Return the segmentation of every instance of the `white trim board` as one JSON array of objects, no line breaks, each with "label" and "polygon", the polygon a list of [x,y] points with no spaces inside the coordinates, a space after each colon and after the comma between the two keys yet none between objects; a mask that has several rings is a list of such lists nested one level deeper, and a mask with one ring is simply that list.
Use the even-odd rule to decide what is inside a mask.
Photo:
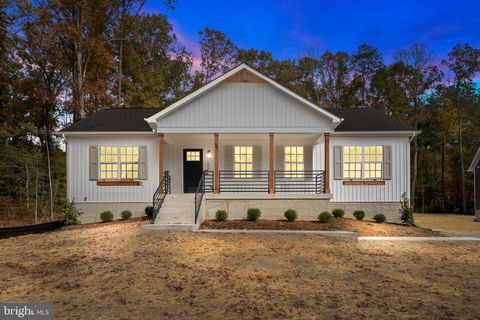
[{"label": "white trim board", "polygon": [[473,173],[475,170],[475,168],[477,164],[480,160],[480,146],[479,149],[478,149],[476,154],[468,170],[468,171]]}]

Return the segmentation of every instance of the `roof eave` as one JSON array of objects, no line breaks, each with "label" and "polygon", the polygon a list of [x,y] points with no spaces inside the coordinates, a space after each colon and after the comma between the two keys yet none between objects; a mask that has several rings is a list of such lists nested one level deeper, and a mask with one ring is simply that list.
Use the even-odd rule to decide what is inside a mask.
[{"label": "roof eave", "polygon": [[418,130],[398,130],[394,131],[394,130],[390,131],[384,130],[382,131],[336,131],[332,132],[332,136],[342,136],[355,135],[376,136],[380,135],[385,136],[404,136],[413,137],[420,134],[422,132]]},{"label": "roof eave", "polygon": [[155,133],[153,130],[151,131],[56,131],[55,134],[58,135],[89,135],[150,135]]},{"label": "roof eave", "polygon": [[480,146],[475,156],[473,159],[472,163],[471,163],[469,168],[468,171],[473,173],[474,171],[475,173],[475,168],[478,163],[480,160]]}]

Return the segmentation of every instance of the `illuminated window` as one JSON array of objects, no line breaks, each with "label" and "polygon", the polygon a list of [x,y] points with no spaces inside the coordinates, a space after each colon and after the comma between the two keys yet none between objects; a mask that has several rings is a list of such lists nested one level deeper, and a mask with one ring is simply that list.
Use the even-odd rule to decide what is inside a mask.
[{"label": "illuminated window", "polygon": [[304,146],[285,146],[285,177],[290,178],[303,178],[304,174]]},{"label": "illuminated window", "polygon": [[102,146],[100,148],[100,179],[118,179],[118,147]]},{"label": "illuminated window", "polygon": [[252,178],[253,162],[253,146],[234,146],[234,162],[235,178]]},{"label": "illuminated window", "polygon": [[382,178],[383,148],[382,146],[367,146],[363,147],[359,146],[344,146],[343,151],[343,176],[347,179],[359,179],[363,178],[368,179],[375,179]]},{"label": "illuminated window", "polygon": [[139,160],[139,147],[128,147],[124,146],[120,147],[112,146],[100,146],[100,179],[104,180],[125,179],[138,179],[139,175],[139,168],[138,164]]},{"label": "illuminated window", "polygon": [[374,179],[381,178],[382,176],[383,149],[381,146],[365,146],[364,149],[364,178],[370,178]]},{"label": "illuminated window", "polygon": [[138,171],[139,151],[139,147],[120,147],[120,157],[121,179],[138,179]]},{"label": "illuminated window", "polygon": [[200,161],[200,151],[187,151],[186,154],[186,160],[189,161]]}]

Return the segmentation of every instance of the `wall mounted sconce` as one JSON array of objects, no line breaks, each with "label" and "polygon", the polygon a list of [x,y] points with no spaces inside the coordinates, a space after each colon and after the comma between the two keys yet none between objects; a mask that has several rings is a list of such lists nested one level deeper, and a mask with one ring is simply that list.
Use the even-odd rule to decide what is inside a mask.
[{"label": "wall mounted sconce", "polygon": [[211,150],[208,150],[206,156],[208,159],[212,158]]}]

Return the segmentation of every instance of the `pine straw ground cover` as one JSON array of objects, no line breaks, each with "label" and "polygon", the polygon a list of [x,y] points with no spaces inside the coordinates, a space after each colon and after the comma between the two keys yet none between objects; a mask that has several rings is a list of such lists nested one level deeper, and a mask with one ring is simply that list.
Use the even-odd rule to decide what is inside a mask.
[{"label": "pine straw ground cover", "polygon": [[159,232],[157,236],[148,237],[139,233],[139,221],[100,224],[85,228],[77,227],[51,233],[24,236],[0,240],[0,302],[53,302],[54,319],[331,319],[475,319],[480,313],[480,281],[478,277],[480,244],[472,242],[358,242],[314,236],[285,235],[205,234]]},{"label": "pine straw ground cover", "polygon": [[346,231],[355,232],[362,236],[397,236],[420,237],[441,236],[440,232],[435,232],[428,229],[421,228],[396,224],[386,223],[381,224],[370,221],[362,221],[346,218],[333,218],[327,223],[321,223],[317,221],[305,221],[297,220],[293,222],[289,222],[285,220],[257,220],[259,221],[234,220],[219,222],[212,220],[203,221],[200,229],[209,229],[258,230],[312,230],[335,231]]}]

